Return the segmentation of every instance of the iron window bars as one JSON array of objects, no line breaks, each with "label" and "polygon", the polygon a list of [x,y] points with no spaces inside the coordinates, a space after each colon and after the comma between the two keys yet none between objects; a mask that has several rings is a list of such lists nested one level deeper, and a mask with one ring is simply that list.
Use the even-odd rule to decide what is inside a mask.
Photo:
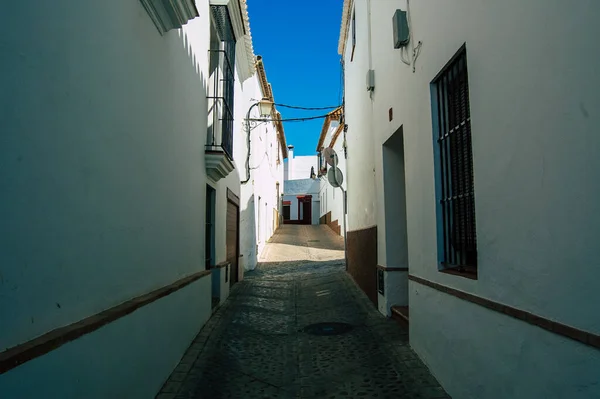
[{"label": "iron window bars", "polygon": [[212,76],[211,89],[209,99],[209,108],[212,115],[212,128],[209,132],[207,147],[211,149],[221,147],[230,159],[233,159],[233,140],[234,118],[233,114],[234,104],[235,76],[235,49],[236,43],[233,29],[226,6],[211,6],[212,12],[219,37],[219,48],[213,48],[209,49]]},{"label": "iron window bars", "polygon": [[462,48],[434,81],[434,100],[437,104],[437,116],[438,136],[439,178],[441,217],[443,236],[443,258],[442,265],[446,268],[458,269],[462,271],[475,271],[477,264],[477,247],[474,192],[473,163],[472,141],[466,47]]}]

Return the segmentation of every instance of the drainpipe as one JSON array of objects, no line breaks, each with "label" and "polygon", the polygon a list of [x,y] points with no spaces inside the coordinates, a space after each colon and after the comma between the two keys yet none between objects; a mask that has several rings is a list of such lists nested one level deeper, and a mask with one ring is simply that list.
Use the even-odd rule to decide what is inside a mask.
[{"label": "drainpipe", "polygon": [[257,102],[251,106],[248,110],[246,117],[246,122],[247,144],[247,155],[245,164],[246,168],[246,179],[240,182],[243,185],[248,183],[251,177],[250,172],[250,166],[251,144],[251,133],[250,116],[252,109],[259,105],[261,102]]}]

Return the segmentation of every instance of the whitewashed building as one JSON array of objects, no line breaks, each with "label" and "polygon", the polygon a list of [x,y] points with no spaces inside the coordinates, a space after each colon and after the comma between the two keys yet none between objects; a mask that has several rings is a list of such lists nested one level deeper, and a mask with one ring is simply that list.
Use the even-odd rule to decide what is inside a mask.
[{"label": "whitewashed building", "polygon": [[512,0],[493,2],[467,1],[345,0],[339,47],[345,70],[345,121],[347,125],[348,241],[348,270],[384,315],[393,310],[409,321],[411,345],[453,398],[599,398],[598,372],[600,366],[600,318],[595,304],[600,303],[600,272],[596,248],[600,230],[600,169],[598,124],[600,107],[597,44],[600,2],[525,1]]},{"label": "whitewashed building", "polygon": [[284,168],[284,195],[282,205],[282,210],[283,222],[287,224],[319,224],[320,210],[319,196],[320,188],[320,184],[317,175],[318,160],[317,156],[294,156],[294,145],[288,145],[288,157],[286,160]]},{"label": "whitewashed building", "polygon": [[[320,204],[320,224],[326,224],[334,231],[338,234],[343,236],[345,231],[344,194],[347,186],[345,181],[346,171],[346,154],[342,119],[342,109],[341,107],[330,112],[324,121],[316,150],[318,154],[318,175],[321,181],[320,186],[319,198]],[[328,179],[328,173],[332,167],[327,163],[325,151],[328,147],[335,151],[337,162],[337,167],[342,173],[342,182],[341,189],[332,186]]]},{"label": "whitewashed building", "polygon": [[[244,92],[246,96],[250,96],[254,102],[250,109],[244,110],[251,121],[245,128],[249,129],[248,143],[241,150],[247,163],[240,167],[242,174],[241,203],[243,203],[240,230],[246,233],[241,236],[241,260],[245,270],[251,270],[255,268],[266,243],[274,233],[281,223],[281,205],[284,183],[284,161],[288,155],[284,130],[280,115],[275,106],[271,108],[270,116],[260,116],[260,105],[255,99],[264,99],[268,102],[274,103],[273,91],[267,79],[262,57],[258,56],[256,76],[248,80],[249,85]],[[246,152],[249,147],[251,153]]]},{"label": "whitewashed building", "polygon": [[1,142],[0,151],[0,218],[0,398],[78,397],[95,398],[152,398],[211,314],[211,304],[222,301],[240,276],[240,210],[245,210],[240,189],[247,149],[244,117],[260,92],[245,0],[154,0],[102,2],[56,0],[46,3],[16,2],[0,13],[0,46],[3,50],[0,99]]}]

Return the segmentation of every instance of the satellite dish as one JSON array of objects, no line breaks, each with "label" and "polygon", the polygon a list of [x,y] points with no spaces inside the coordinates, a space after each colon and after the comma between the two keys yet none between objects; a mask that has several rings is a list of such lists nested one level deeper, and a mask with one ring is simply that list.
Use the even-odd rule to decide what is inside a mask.
[{"label": "satellite dish", "polygon": [[328,164],[333,167],[337,166],[338,162],[338,157],[334,149],[329,147],[322,152],[327,163]]},{"label": "satellite dish", "polygon": [[338,168],[334,166],[334,167],[330,168],[327,174],[328,180],[331,185],[336,188],[342,187],[341,186],[343,182],[343,175],[342,171]]}]

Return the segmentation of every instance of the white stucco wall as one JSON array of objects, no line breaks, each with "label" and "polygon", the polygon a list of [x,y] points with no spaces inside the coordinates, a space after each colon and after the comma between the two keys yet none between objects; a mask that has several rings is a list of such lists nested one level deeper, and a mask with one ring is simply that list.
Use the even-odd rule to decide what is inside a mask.
[{"label": "white stucco wall", "polygon": [[[266,243],[275,232],[275,210],[279,211],[280,198],[277,194],[277,183],[279,183],[279,196],[283,195],[283,184],[284,169],[283,156],[277,137],[277,131],[275,125],[271,122],[259,124],[251,130],[250,172],[251,176],[249,182],[241,186],[241,211],[240,230],[245,233],[240,235],[241,243],[240,251],[244,258],[244,270],[252,270],[256,267],[259,257]],[[245,116],[249,108],[256,102],[255,98],[263,98],[257,74],[243,83],[243,100],[238,103],[236,112]],[[240,172],[242,180],[246,180],[245,162],[247,153],[246,130],[245,126],[240,125],[240,133],[238,137],[244,138],[236,151],[236,163]],[[259,118],[258,111],[255,106],[252,117]],[[260,197],[260,212],[258,207]],[[244,120],[240,118],[240,124]]]},{"label": "white stucco wall", "polygon": [[[279,154],[279,164],[277,160],[278,143],[276,127],[271,123],[266,123],[255,130],[257,138],[253,147],[253,161],[250,167],[254,168],[253,173],[254,194],[256,199],[260,198],[260,211],[256,208],[256,216],[257,220],[256,233],[259,254],[262,252],[266,243],[274,233],[276,218],[280,207],[281,195],[284,191],[283,172],[283,159],[281,154]],[[277,184],[279,184],[279,197],[277,191]]]},{"label": "white stucco wall", "polygon": [[[354,121],[368,118],[369,102],[368,93],[361,89],[366,71],[363,47],[367,0],[358,0],[357,41],[354,61],[349,62],[350,45],[346,51],[346,112],[349,152],[350,226],[367,206],[368,189],[353,192],[355,164],[350,161],[367,138],[373,138],[378,236],[378,263],[388,265],[385,231],[386,220],[382,168],[382,144],[402,126],[404,142],[409,269],[412,274],[530,312],[598,335],[600,324],[594,304],[600,301],[597,285],[600,276],[595,258],[595,242],[600,233],[600,205],[594,199],[600,191],[600,140],[594,129],[600,117],[592,110],[599,109],[596,42],[599,31],[595,18],[600,12],[600,5],[589,0],[570,5],[568,14],[560,1],[450,2],[423,1],[410,3],[410,22],[414,42],[424,43],[414,72],[400,60],[400,50],[393,50],[391,16],[397,8],[407,9],[406,1],[371,2],[372,21],[384,21],[372,24],[373,62],[377,84],[373,98],[373,123],[362,128],[364,139],[356,138],[353,129]],[[542,397],[593,397],[599,395],[589,370],[599,369],[597,351],[471,304],[411,283],[410,290],[411,343],[453,397],[470,398]],[[438,273],[438,256],[430,82],[465,42],[467,51],[472,122],[479,264],[478,281]],[[391,106],[395,117],[390,123],[387,112]],[[552,368],[551,364],[566,364],[561,371]],[[497,15],[510,15],[510,25]],[[475,369],[478,384],[470,384]],[[361,160],[367,170],[368,160]]]},{"label": "white stucco wall", "polygon": [[[251,175],[251,179],[240,187],[240,230],[245,233],[240,235],[240,253],[244,259],[245,267],[253,267],[250,265],[256,265],[257,260],[256,235],[256,215],[254,189]],[[251,99],[262,98],[256,74],[255,76],[243,82],[241,93],[236,93],[240,101],[236,102],[236,115],[240,115],[245,118],[249,109],[255,101]],[[247,178],[246,167],[246,159],[248,151],[247,136],[247,130],[243,119],[238,117],[236,129],[236,140],[241,139],[240,144],[234,147],[234,156],[237,168],[240,172],[240,180],[244,182]],[[254,145],[254,135],[256,128],[251,133],[251,146]],[[251,148],[251,158],[253,152]],[[250,163],[252,167],[252,157]]]},{"label": "white stucco wall", "polygon": [[294,156],[291,150],[289,157],[285,162],[285,167],[287,176],[285,180],[300,180],[309,179],[311,175],[311,168],[315,168],[314,169],[315,174],[317,174],[318,168],[318,159],[316,155],[310,156]]},{"label": "white stucco wall", "polygon": [[[0,235],[0,315],[0,351],[22,343],[58,327],[67,325],[204,269],[204,240],[206,177],[204,155],[207,124],[206,77],[208,66],[209,13],[207,0],[196,1],[200,16],[181,29],[161,36],[139,1],[117,3],[57,1],[50,3],[17,2],[0,14],[0,45],[3,49],[0,100],[0,189],[2,196]],[[20,391],[20,397],[77,397],[81,391],[91,397],[152,397],[210,314],[210,277],[52,352],[0,376],[0,386]],[[239,195],[239,177],[236,170],[217,185],[217,221],[225,219],[222,202],[227,185]],[[217,228],[217,261],[224,260],[224,230]],[[23,34],[23,26],[36,26],[29,34]]]},{"label": "white stucco wall", "polygon": [[210,275],[137,311],[79,339],[66,344],[44,356],[34,359],[0,376],[0,394],[3,399],[68,398],[89,398],[93,399],[120,398],[144,399],[155,396],[168,376],[176,366],[187,348],[211,314],[210,301]]},{"label": "white stucco wall", "polygon": [[[112,4],[98,3],[73,3],[60,0],[52,4],[32,6],[24,2],[11,6],[12,11],[0,15],[1,36],[6,50],[3,65],[0,117],[3,129],[0,157],[0,187],[3,196],[0,227],[2,276],[0,312],[7,327],[0,330],[0,348],[6,348],[119,303],[203,268],[203,248],[205,187],[204,140],[206,129],[206,100],[203,78],[207,65],[208,17],[206,11],[181,31],[172,31],[161,37],[140,2]],[[35,24],[36,35],[23,35],[22,26]],[[39,37],[53,38],[40,46]],[[166,106],[175,100],[177,107]]]},{"label": "white stucco wall", "polygon": [[312,224],[319,224],[319,216],[320,204],[319,199],[320,179],[304,179],[302,180],[289,180],[284,182],[284,201],[291,201],[290,210],[290,220],[299,220],[298,209],[298,201],[297,196],[304,195],[312,195]]},{"label": "white stucco wall", "polygon": [[357,16],[356,27],[356,45],[352,59],[352,37],[350,32],[350,41],[346,48],[343,56],[345,67],[345,121],[348,126],[346,137],[348,149],[346,178],[348,190],[348,231],[363,229],[376,225],[375,176],[376,172],[374,160],[374,147],[372,134],[371,117],[372,106],[369,95],[366,89],[366,75],[370,67],[369,62],[368,26],[366,16],[368,12],[366,0],[355,2]]},{"label": "white stucco wall", "polygon": [[[321,179],[319,196],[320,200],[320,215],[322,216],[331,211],[331,221],[337,220],[341,228],[341,235],[344,236],[344,195],[342,189],[333,187],[328,181],[326,173]],[[346,160],[343,147],[343,131],[334,144],[333,148],[338,156],[338,168],[342,171],[343,177],[342,187],[344,191],[347,189],[347,179]],[[332,134],[339,126],[339,122],[333,122],[325,139],[325,143],[329,144],[331,142]],[[332,167],[327,165],[327,171]]]}]

